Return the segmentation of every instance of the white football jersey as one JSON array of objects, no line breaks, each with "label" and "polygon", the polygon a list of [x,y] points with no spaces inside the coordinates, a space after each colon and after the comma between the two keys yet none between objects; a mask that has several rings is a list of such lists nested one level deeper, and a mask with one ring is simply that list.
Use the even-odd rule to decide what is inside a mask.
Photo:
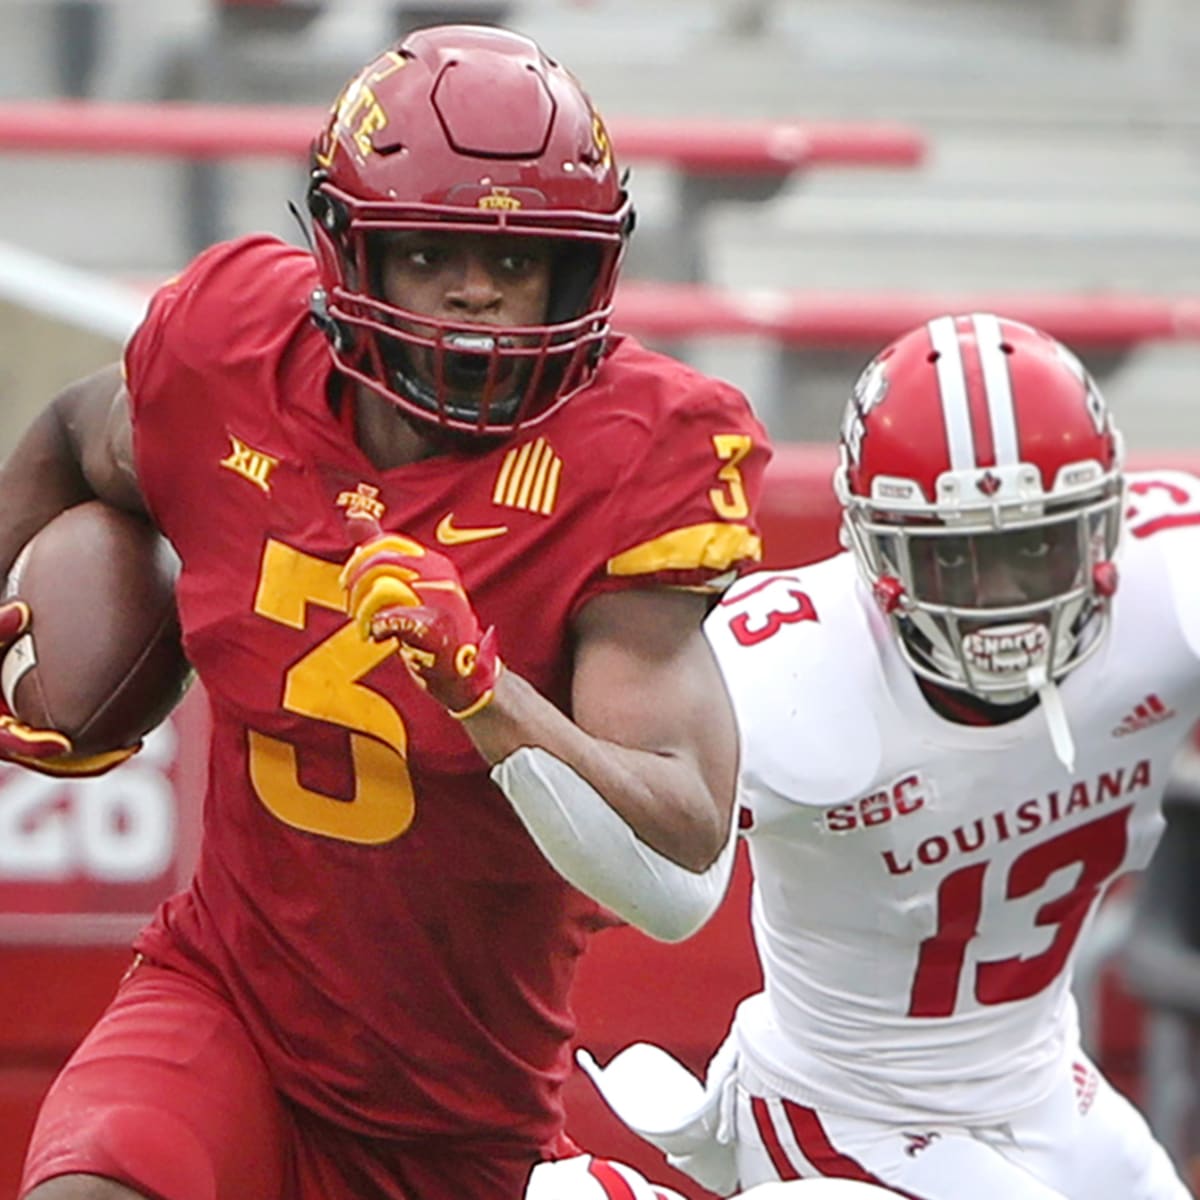
[{"label": "white football jersey", "polygon": [[1128,520],[1117,562],[1121,578],[1105,643],[1059,687],[1077,751],[1071,773],[1056,756],[1041,706],[1002,726],[967,726],[944,719],[929,706],[848,553],[799,569],[757,573],[736,583],[705,624],[732,698],[740,731],[739,803],[755,876],[752,917],[765,991],[740,1005],[734,1029],[739,1052],[782,1094],[803,1103],[883,1121],[947,1117],[983,1124],[998,1121],[1045,1096],[1079,1035],[1069,976],[1078,939],[1112,880],[1147,863],[1162,830],[1160,800],[1176,752],[1200,714],[1200,481],[1180,472],[1130,475]]}]

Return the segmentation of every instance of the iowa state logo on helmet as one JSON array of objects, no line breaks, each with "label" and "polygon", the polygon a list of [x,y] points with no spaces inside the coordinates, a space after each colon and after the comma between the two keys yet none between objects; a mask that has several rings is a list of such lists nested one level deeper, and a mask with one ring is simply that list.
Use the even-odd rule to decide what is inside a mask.
[{"label": "iowa state logo on helmet", "polygon": [[363,160],[374,151],[372,137],[388,125],[388,116],[373,86],[381,82],[407,65],[407,59],[390,49],[362,70],[346,84],[332,106],[327,123],[318,136],[314,148],[314,161],[327,169],[332,163],[338,147],[345,140]]}]

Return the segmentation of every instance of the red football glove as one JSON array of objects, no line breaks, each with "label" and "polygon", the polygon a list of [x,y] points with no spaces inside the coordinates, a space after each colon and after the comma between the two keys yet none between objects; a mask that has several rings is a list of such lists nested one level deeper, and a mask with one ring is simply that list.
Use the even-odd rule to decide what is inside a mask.
[{"label": "red football glove", "polygon": [[[69,738],[57,731],[35,728],[20,722],[0,699],[0,760],[11,761],[48,775],[64,777],[88,777],[102,774],[125,761],[140,749],[140,745],[93,756],[75,756]],[[23,601],[15,600],[0,604],[0,656],[27,631],[31,621],[30,609]]]},{"label": "red football glove", "polygon": [[347,594],[347,609],[363,637],[381,641],[396,637],[402,659],[415,680],[459,720],[475,714],[490,702],[501,665],[497,653],[494,629],[482,630],[454,564],[445,556],[401,535],[376,532],[356,549],[342,570],[341,583]]}]

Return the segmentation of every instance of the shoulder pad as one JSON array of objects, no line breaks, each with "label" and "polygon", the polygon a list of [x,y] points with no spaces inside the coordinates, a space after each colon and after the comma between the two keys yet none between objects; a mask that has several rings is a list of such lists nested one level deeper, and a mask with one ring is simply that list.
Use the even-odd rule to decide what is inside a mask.
[{"label": "shoulder pad", "polygon": [[741,790],[751,796],[765,792],[802,804],[821,806],[839,801],[873,781],[880,762],[882,741],[875,712],[883,684],[875,635],[867,618],[852,556],[843,554],[806,568],[753,573],[734,585],[706,621],[705,633],[717,657],[736,714],[741,745]]}]

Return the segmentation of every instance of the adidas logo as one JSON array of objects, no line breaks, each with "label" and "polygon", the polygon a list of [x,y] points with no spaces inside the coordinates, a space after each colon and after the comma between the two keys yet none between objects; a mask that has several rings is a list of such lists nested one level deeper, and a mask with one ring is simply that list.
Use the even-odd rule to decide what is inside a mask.
[{"label": "adidas logo", "polygon": [[1140,703],[1133,708],[1112,731],[1112,737],[1122,737],[1142,731],[1154,725],[1173,718],[1177,715],[1174,709],[1166,707],[1156,694],[1151,693]]}]

